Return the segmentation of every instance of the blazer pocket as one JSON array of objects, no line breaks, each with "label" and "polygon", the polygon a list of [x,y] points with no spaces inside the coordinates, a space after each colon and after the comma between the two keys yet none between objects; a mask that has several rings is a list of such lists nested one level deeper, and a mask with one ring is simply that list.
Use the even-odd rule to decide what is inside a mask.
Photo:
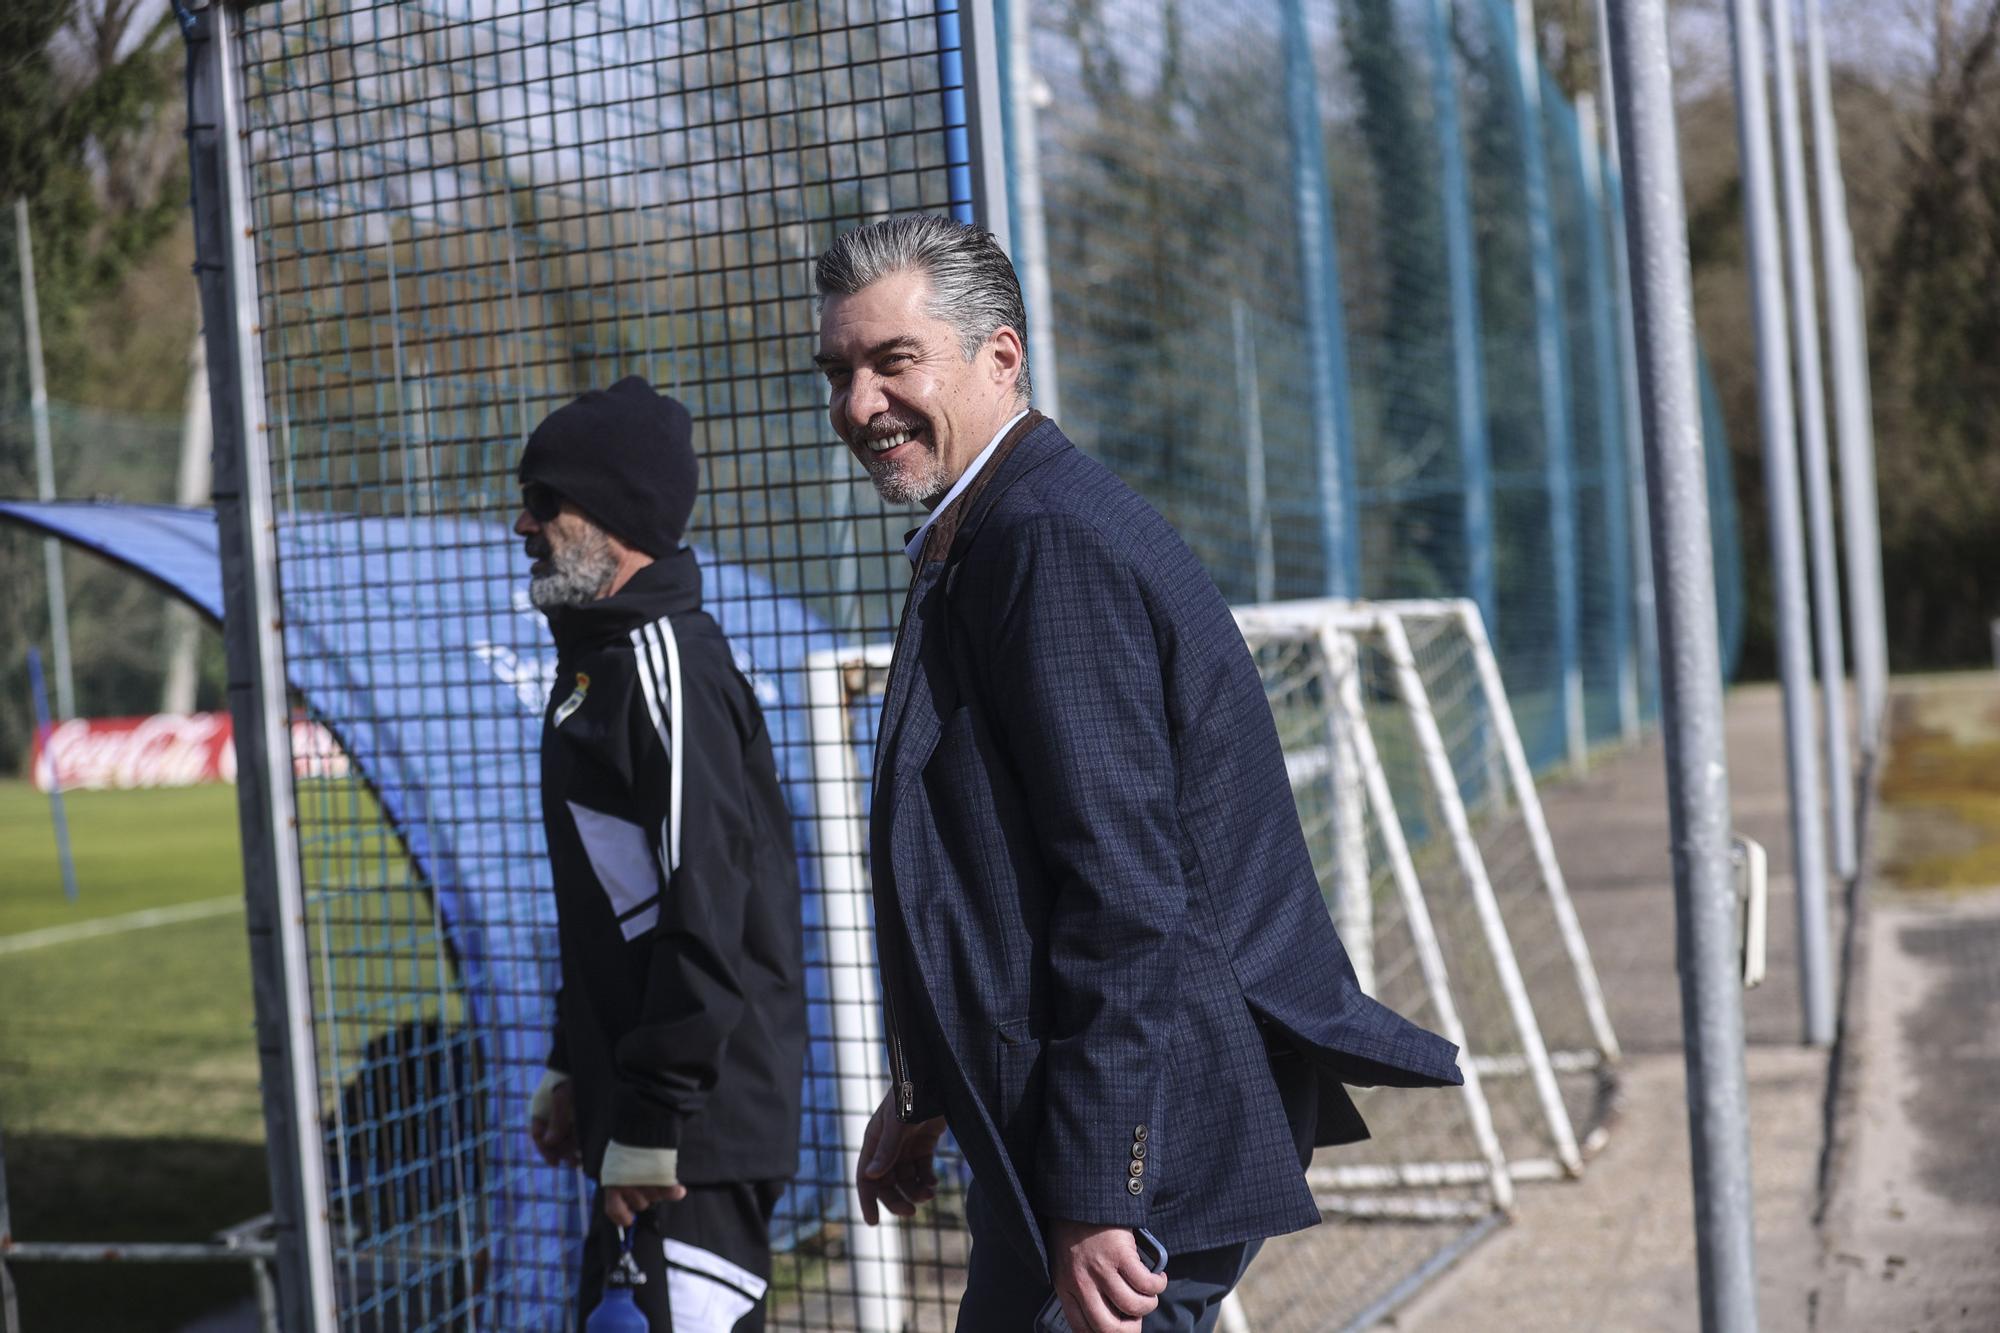
[{"label": "blazer pocket", "polygon": [[935,742],[924,760],[923,769],[927,774],[945,772],[963,768],[978,761],[978,745],[972,708],[968,705],[960,705],[942,718]]},{"label": "blazer pocket", "polygon": [[996,1076],[996,1105],[992,1108],[1008,1150],[1019,1166],[1033,1152],[1039,1132],[1042,1108],[1042,1083],[1044,1075],[1044,1041],[1031,1032],[1030,1020],[1022,1019],[996,1025],[994,1040],[994,1065]]}]

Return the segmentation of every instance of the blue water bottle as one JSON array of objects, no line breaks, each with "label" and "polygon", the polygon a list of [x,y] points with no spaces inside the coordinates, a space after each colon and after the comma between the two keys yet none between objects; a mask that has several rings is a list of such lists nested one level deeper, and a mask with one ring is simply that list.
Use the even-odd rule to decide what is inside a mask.
[{"label": "blue water bottle", "polygon": [[635,1290],[647,1282],[633,1254],[630,1232],[620,1228],[622,1253],[618,1262],[607,1274],[604,1293],[600,1302],[586,1322],[585,1333],[649,1333],[648,1319],[636,1305]]}]

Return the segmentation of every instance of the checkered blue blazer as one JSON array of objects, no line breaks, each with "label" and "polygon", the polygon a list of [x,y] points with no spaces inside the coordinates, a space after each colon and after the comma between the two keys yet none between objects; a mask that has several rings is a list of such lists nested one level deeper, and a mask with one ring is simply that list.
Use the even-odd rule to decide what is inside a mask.
[{"label": "checkered blue blazer", "polygon": [[891,1032],[891,1066],[907,1118],[945,1114],[977,1180],[1024,1256],[1047,1261],[1043,1230],[1051,1218],[1149,1227],[1175,1253],[1273,1235],[1319,1220],[1301,1169],[1311,1147],[1367,1136],[1343,1085],[1456,1085],[1456,1048],[1363,995],[1319,893],[1262,682],[1218,588],[1163,518],[1113,473],[1072,446],[1054,423],[1032,415],[958,520],[947,550],[926,549],[910,594],[884,706],[870,822],[878,932]]}]

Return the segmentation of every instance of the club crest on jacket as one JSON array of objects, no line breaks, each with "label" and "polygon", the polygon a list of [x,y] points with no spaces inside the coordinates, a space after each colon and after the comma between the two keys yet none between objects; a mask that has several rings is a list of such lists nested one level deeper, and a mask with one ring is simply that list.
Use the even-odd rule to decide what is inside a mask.
[{"label": "club crest on jacket", "polygon": [[559,726],[582,706],[588,693],[590,678],[587,673],[577,671],[573,690],[556,709],[553,718],[552,725]]}]

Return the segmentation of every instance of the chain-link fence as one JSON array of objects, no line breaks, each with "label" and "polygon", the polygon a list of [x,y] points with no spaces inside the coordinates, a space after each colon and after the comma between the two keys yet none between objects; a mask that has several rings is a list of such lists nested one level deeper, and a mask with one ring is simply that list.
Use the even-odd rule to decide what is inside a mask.
[{"label": "chain-link fence", "polygon": [[[810,261],[841,229],[892,213],[990,210],[1009,237],[1030,296],[1029,344],[1045,409],[1162,508],[1236,603],[1319,595],[1473,597],[1487,617],[1531,760],[1544,768],[1636,728],[1652,707],[1627,373],[1617,178],[1570,105],[1522,56],[1511,8],[1499,0],[1265,0],[1220,7],[1151,0],[1000,0],[990,50],[966,49],[974,12],[953,0],[831,0],[691,6],[672,0],[288,0],[244,8],[226,56],[240,84],[243,204],[254,241],[253,363],[261,374],[286,678],[351,753],[364,780],[296,782],[316,1097],[342,1328],[565,1328],[582,1183],[532,1160],[521,1127],[545,1051],[556,944],[533,775],[553,652],[523,597],[511,478],[520,442],[544,413],[582,390],[639,372],[692,408],[706,491],[693,520],[708,600],[763,700],[792,810],[806,898],[811,1041],[800,1175],[779,1213],[773,1328],[948,1326],[964,1256],[954,1184],[918,1222],[879,1234],[854,1226],[845,1193],[856,1120],[882,1078],[858,820],[872,719],[864,661],[891,637],[909,570],[899,542],[911,516],[886,511],[829,433],[813,352]],[[1367,1283],[1300,1286],[1302,1328],[1340,1324],[1435,1252],[1415,1221],[1338,1215]],[[1710,407],[1719,583],[1732,644],[1741,601],[1726,453]],[[1005,199],[974,194],[983,154],[1005,152]],[[1004,128],[973,123],[978,77],[1003,110]]]}]

